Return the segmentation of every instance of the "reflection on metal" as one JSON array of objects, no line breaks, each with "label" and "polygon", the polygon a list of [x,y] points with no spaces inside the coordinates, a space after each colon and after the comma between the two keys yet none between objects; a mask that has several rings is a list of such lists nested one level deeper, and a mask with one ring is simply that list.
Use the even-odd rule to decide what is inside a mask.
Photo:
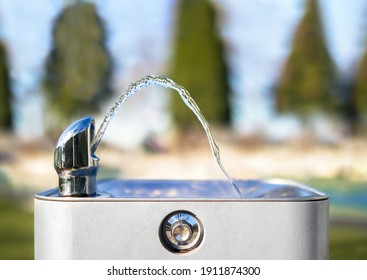
[{"label": "reflection on metal", "polygon": [[196,218],[194,214],[186,211],[177,211],[170,214],[166,217],[162,223],[160,231],[162,244],[170,251],[177,253],[185,253],[197,248],[200,244],[203,238],[204,230],[202,225],[200,221]]},{"label": "reflection on metal", "polygon": [[[220,180],[142,180],[122,180],[102,181],[98,182],[98,194],[93,198],[96,200],[117,200],[121,199],[136,200],[181,200],[185,199],[198,200],[221,200],[252,201],[302,201],[323,200],[328,198],[328,195],[297,182],[281,179],[266,180],[268,181],[254,180],[238,180],[236,183],[240,189],[242,194],[242,198],[237,198],[229,186],[231,182]],[[37,195],[37,198],[44,199],[68,199],[66,198],[60,198],[57,190],[51,190]]]},{"label": "reflection on metal", "polygon": [[96,175],[98,168],[98,158],[91,154],[90,150],[91,142],[94,136],[94,120],[90,117],[86,117],[75,122],[68,127],[59,138],[54,155],[54,165],[59,177],[59,196],[92,196],[96,194]]}]

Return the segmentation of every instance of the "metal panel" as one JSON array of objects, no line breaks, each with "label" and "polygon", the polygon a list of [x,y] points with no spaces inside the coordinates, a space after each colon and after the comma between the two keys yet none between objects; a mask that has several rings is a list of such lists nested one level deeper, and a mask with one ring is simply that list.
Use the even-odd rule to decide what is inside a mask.
[{"label": "metal panel", "polygon": [[[328,200],[286,202],[282,201],[214,201],[208,200],[146,201],[110,200],[98,201],[86,198],[74,201],[70,200],[60,200],[56,201],[35,198],[35,259],[324,259],[328,258]],[[168,214],[178,210],[184,210],[195,214],[202,222],[204,229],[204,238],[199,247],[188,253],[182,254],[175,254],[168,251],[161,243],[158,232],[161,223]]]}]

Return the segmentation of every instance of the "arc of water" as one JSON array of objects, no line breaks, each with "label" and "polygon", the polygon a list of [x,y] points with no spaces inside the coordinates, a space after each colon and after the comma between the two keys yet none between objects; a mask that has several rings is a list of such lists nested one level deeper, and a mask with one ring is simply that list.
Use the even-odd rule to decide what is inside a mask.
[{"label": "arc of water", "polygon": [[211,132],[209,124],[201,112],[200,109],[187,90],[182,86],[176,83],[172,80],[163,76],[154,76],[148,75],[129,85],[125,91],[120,95],[114,105],[109,111],[105,117],[94,138],[91,145],[91,153],[94,154],[99,144],[102,139],[111,119],[115,116],[117,111],[126,101],[132,95],[143,88],[151,85],[160,86],[173,89],[178,92],[183,101],[195,115],[201,124],[205,131],[214,157],[218,165],[228,180],[232,183],[233,189],[237,197],[241,197],[241,193],[234,181],[229,175],[222,164],[220,156],[220,151],[212,133]]}]

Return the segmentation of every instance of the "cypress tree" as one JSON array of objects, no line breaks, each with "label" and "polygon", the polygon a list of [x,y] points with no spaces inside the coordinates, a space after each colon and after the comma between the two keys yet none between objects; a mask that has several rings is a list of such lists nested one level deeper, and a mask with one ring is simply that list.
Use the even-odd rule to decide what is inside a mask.
[{"label": "cypress tree", "polygon": [[363,56],[361,60],[355,77],[354,86],[354,105],[357,111],[359,116],[366,115],[367,113],[367,60],[367,51],[366,51]]},{"label": "cypress tree", "polygon": [[335,79],[335,67],[327,49],[317,0],[307,0],[305,13],[298,26],[293,41],[293,48],[286,62],[275,91],[278,111],[283,112],[291,112],[306,115],[318,110],[323,111],[330,111],[334,110],[336,105],[332,95]]},{"label": "cypress tree", "polygon": [[94,4],[81,2],[68,6],[63,10],[56,20],[53,32],[53,48],[48,58],[46,75],[44,83],[50,107],[57,117],[61,119],[68,120],[80,114],[87,113],[97,109],[101,97],[105,98],[106,94],[110,93],[109,86],[111,74],[111,60],[105,46],[105,31],[102,21],[98,15]]},{"label": "cypress tree", "polygon": [[5,129],[11,129],[11,96],[10,85],[9,72],[7,62],[6,48],[3,42],[0,42],[0,128]]},{"label": "cypress tree", "polygon": [[[173,61],[170,77],[178,83],[182,85],[189,91],[196,102],[209,122],[218,123],[224,123],[228,121],[229,117],[229,102],[228,93],[229,89],[227,79],[227,68],[224,60],[223,51],[223,46],[218,34],[216,23],[216,11],[212,5],[208,0],[187,0],[178,2],[176,33],[174,44]],[[180,128],[187,129],[193,125],[197,125],[197,120],[191,111],[187,108],[179,97],[175,94],[172,98],[172,110],[174,119]]]}]

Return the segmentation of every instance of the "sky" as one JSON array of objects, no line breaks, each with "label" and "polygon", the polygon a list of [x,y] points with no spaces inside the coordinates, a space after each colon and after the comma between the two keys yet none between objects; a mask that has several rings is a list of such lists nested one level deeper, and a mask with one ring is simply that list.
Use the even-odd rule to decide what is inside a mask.
[{"label": "sky", "polygon": [[[289,126],[273,121],[275,116],[270,91],[289,52],[292,36],[298,22],[303,13],[304,0],[284,0],[280,1],[266,0],[212,0],[222,11],[223,16],[220,23],[220,32],[226,43],[228,61],[231,71],[230,79],[232,98],[233,127],[242,134],[265,128],[273,136],[275,129],[280,135],[289,131]],[[42,97],[39,92],[46,58],[51,46],[52,22],[64,5],[71,1],[63,0],[37,0],[33,1],[15,0],[0,0],[0,38],[7,43],[10,57],[11,75],[13,83],[14,97],[13,105],[16,111],[15,130],[20,137],[29,138],[40,136],[43,132],[43,123]],[[131,82],[147,74],[161,74],[165,72],[170,60],[176,0],[140,0],[130,1],[108,0],[96,0],[95,2],[108,30],[108,47],[115,61],[114,84],[116,95]],[[329,50],[339,70],[346,77],[355,70],[359,58],[365,50],[367,33],[367,0],[320,0]],[[123,129],[127,131],[134,129],[138,133],[122,145],[133,146],[149,134],[160,133],[169,127],[170,120],[165,111],[168,97],[160,89],[150,89],[154,94],[143,94],[131,101],[122,115],[117,116],[112,130]],[[121,139],[115,139],[112,132],[108,137],[112,142],[121,144]],[[106,100],[105,108],[112,106],[111,100]],[[292,119],[289,124],[297,126]],[[117,127],[123,123],[126,127]]]}]

